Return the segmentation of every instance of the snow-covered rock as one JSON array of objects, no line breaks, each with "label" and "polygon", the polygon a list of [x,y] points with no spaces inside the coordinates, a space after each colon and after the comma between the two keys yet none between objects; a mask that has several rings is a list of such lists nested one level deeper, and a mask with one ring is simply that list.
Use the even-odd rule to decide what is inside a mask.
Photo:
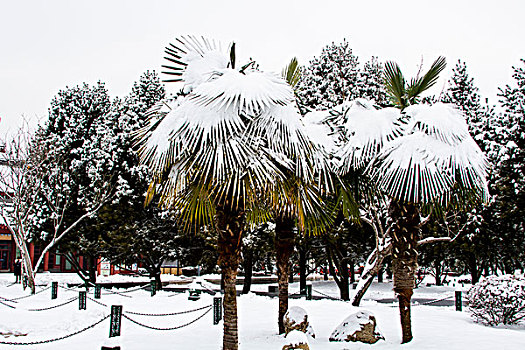
[{"label": "snow-covered rock", "polygon": [[315,339],[315,333],[312,327],[309,323],[308,318],[306,311],[302,307],[294,306],[289,308],[283,319],[286,334],[288,334],[295,330],[302,332],[309,335]]},{"label": "snow-covered rock", "polygon": [[287,334],[285,338],[284,344],[282,348],[282,350],[308,350],[310,349],[308,343],[307,337],[306,334],[298,330],[293,330]]},{"label": "snow-covered rock", "polygon": [[346,318],[332,333],[329,339],[331,341],[345,341],[362,342],[371,344],[375,343],[380,339],[384,340],[384,338],[377,328],[376,319],[370,311],[360,311],[353,314]]}]

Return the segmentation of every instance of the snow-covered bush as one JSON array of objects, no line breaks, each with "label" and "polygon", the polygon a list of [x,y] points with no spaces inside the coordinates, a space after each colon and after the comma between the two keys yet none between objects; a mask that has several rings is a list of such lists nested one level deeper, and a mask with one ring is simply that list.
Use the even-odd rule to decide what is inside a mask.
[{"label": "snow-covered bush", "polygon": [[474,319],[478,322],[488,325],[494,326],[500,324],[504,324],[509,325],[518,323],[525,318],[525,276],[504,275],[502,276],[490,276],[482,280],[473,286],[469,291],[467,297],[469,308]]}]

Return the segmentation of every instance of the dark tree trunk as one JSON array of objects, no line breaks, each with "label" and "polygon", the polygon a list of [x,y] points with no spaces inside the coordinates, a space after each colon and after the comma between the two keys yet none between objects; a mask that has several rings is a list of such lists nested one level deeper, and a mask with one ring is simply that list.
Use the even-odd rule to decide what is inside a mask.
[{"label": "dark tree trunk", "polygon": [[340,274],[341,278],[340,279],[340,283],[338,283],[338,284],[340,291],[340,298],[343,300],[348,301],[349,299],[349,279],[348,268],[346,263],[341,263]]},{"label": "dark tree trunk", "polygon": [[378,272],[377,274],[378,282],[379,283],[383,283],[383,268],[381,267]]},{"label": "dark tree trunk", "polygon": [[[361,301],[376,275],[382,276],[383,264],[385,257],[389,255],[391,250],[391,246],[389,245],[379,252],[376,250],[371,254],[375,254],[375,260],[371,269],[367,271],[365,271],[361,274],[361,278],[366,279],[363,285],[360,285],[353,299],[352,304],[354,306],[359,306]],[[369,258],[366,264],[370,263],[370,256]]]},{"label": "dark tree trunk", "polygon": [[402,343],[406,343],[412,340],[411,320],[410,307],[412,294],[415,287],[415,273],[417,269],[417,244],[420,234],[419,226],[420,222],[420,213],[417,205],[392,201],[389,210],[389,215],[394,221],[391,234],[393,246],[392,255],[392,265],[394,281],[394,290],[398,297],[402,331]]},{"label": "dark tree trunk", "polygon": [[352,284],[356,282],[355,279],[355,263],[353,259],[349,261],[349,271],[350,283],[352,283]]},{"label": "dark tree trunk", "polygon": [[243,256],[243,265],[245,274],[244,277],[243,289],[242,293],[245,294],[249,293],[251,289],[252,280],[253,266],[253,252],[250,250],[246,250],[246,251]]},{"label": "dark tree trunk", "polygon": [[218,261],[224,280],[224,321],[223,344],[223,350],[238,350],[238,325],[236,295],[236,287],[235,287],[239,264],[241,260],[241,251],[242,235],[244,227],[244,221],[245,217],[244,212],[233,210],[227,205],[226,206],[217,208],[215,220],[218,233],[218,250],[219,256]]},{"label": "dark tree trunk", "polygon": [[307,261],[306,257],[306,253],[304,249],[300,249],[299,252],[299,271],[300,277],[299,275],[300,286],[300,290],[302,294],[306,289],[307,275],[307,270],[306,265]]},{"label": "dark tree trunk", "polygon": [[90,255],[88,259],[89,263],[89,281],[94,284],[95,282],[96,284],[96,276],[97,268],[96,259],[94,256]]},{"label": "dark tree trunk", "polygon": [[469,254],[467,258],[468,262],[467,260],[468,269],[471,275],[471,279],[472,285],[476,284],[479,280],[480,276],[480,270],[477,263],[476,259],[473,254]]},{"label": "dark tree trunk", "polygon": [[288,308],[288,281],[290,270],[290,257],[293,251],[294,245],[294,230],[295,224],[293,218],[286,218],[278,217],[276,220],[276,225],[275,229],[276,237],[275,241],[276,259],[279,294],[279,307],[278,320],[279,334],[285,333],[283,318]]},{"label": "dark tree trunk", "polygon": [[[330,272],[334,279],[337,285],[340,292],[340,298],[343,300],[349,300],[349,282],[348,265],[346,261],[338,250],[327,242],[326,245],[326,250],[329,264],[329,268]],[[335,267],[337,267],[337,272],[335,268]]]},{"label": "dark tree trunk", "polygon": [[374,277],[373,275],[372,275],[367,278],[365,283],[362,288],[359,289],[355,295],[352,302],[352,305],[357,307],[358,306],[360,305],[360,302],[373,281]]},{"label": "dark tree trunk", "polygon": [[442,286],[443,284],[441,263],[438,258],[434,260],[435,276],[436,286]]}]

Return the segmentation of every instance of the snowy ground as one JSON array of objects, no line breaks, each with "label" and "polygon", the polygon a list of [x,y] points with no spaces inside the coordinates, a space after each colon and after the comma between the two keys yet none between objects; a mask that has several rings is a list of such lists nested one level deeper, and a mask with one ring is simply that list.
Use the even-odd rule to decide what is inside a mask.
[{"label": "snowy ground", "polygon": [[[343,319],[358,309],[345,302],[330,300],[307,301],[303,299],[290,299],[290,306],[300,306],[306,310],[317,337],[308,341],[311,349],[438,349],[525,349],[525,326],[492,328],[473,323],[467,312],[456,312],[453,307],[441,307],[421,305],[412,307],[414,341],[401,347],[398,309],[392,304],[382,304],[374,300],[392,298],[391,283],[373,284],[361,307],[376,314],[378,325],[386,340],[372,345],[349,343],[330,343],[327,338]],[[123,311],[145,313],[168,313],[191,310],[212,305],[213,296],[204,293],[199,301],[189,301],[187,293],[179,294],[162,291],[152,298],[148,291],[138,290],[127,294],[130,298],[104,291],[101,300],[108,308],[87,299],[87,310],[78,310],[78,300],[60,307],[44,311],[31,311],[27,310],[58,305],[78,296],[77,291],[58,288],[58,299],[50,300],[51,289],[31,297],[19,299],[17,303],[2,301],[16,307],[16,310],[0,304],[0,333],[28,334],[24,336],[0,336],[0,341],[21,342],[39,341],[67,335],[95,323],[110,313],[108,305],[123,305]],[[222,340],[222,323],[214,326],[211,320],[214,312],[210,311],[193,324],[176,330],[166,331],[148,329],[137,325],[126,319],[122,318],[122,336],[109,339],[109,318],[96,326],[70,338],[47,344],[24,346],[0,345],[0,349],[26,348],[35,349],[100,349],[101,345],[112,346],[120,345],[125,350],[159,349],[220,349]],[[281,349],[284,337],[277,335],[277,299],[249,294],[238,297],[240,349],[258,350],[267,349]],[[168,328],[185,324],[204,314],[209,309],[204,309],[191,313],[172,316],[153,317],[127,314],[134,320],[149,326]],[[10,299],[26,295],[19,285],[12,285],[12,274],[0,274],[0,297]],[[455,287],[433,287],[417,288],[414,297],[427,298],[442,298],[454,295]],[[75,275],[65,274],[40,274],[37,280],[40,291],[53,280],[64,286],[66,282],[79,281]],[[334,282],[313,282],[314,295],[318,292],[337,297],[338,293]],[[254,285],[254,290],[267,291],[269,285]],[[108,280],[129,280],[133,277],[112,277]],[[291,284],[291,293],[298,291],[298,284]],[[93,289],[88,295],[93,298]],[[171,280],[180,280],[174,276]]]}]

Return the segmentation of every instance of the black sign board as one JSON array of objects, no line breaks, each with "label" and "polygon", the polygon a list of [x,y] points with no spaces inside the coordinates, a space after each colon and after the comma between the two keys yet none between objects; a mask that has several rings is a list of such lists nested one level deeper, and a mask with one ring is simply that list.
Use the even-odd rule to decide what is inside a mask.
[{"label": "black sign board", "polygon": [[58,282],[52,282],[51,295],[51,299],[57,299],[58,286]]},{"label": "black sign board", "polygon": [[100,299],[101,297],[101,285],[97,284],[95,286],[94,294],[94,298],[96,299]]},{"label": "black sign board", "polygon": [[79,294],[79,310],[86,310],[86,291],[80,291]]},{"label": "black sign board", "polygon": [[110,332],[109,337],[113,337],[120,336],[121,332],[122,305],[112,305],[111,308],[110,328]]},{"label": "black sign board", "polygon": [[220,297],[215,297],[213,300],[213,324],[216,325],[219,323],[222,318],[222,298]]}]

